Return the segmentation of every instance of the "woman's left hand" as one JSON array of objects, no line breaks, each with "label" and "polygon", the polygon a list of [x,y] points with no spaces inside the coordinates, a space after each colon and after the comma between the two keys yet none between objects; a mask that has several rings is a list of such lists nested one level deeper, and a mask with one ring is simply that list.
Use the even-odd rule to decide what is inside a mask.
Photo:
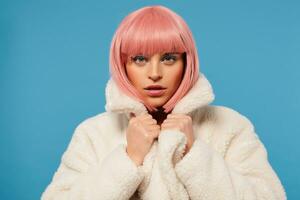
[{"label": "woman's left hand", "polygon": [[184,154],[182,155],[184,155],[189,151],[193,144],[194,140],[193,130],[192,123],[192,119],[189,115],[181,114],[168,114],[167,118],[165,119],[161,125],[161,130],[170,129],[178,129],[186,135],[187,139],[187,143]]}]

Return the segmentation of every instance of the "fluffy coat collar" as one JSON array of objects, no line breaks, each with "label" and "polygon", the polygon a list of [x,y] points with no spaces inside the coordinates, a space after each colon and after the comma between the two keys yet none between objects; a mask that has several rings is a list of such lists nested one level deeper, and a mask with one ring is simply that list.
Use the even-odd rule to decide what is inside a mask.
[{"label": "fluffy coat collar", "polygon": [[[188,92],[175,106],[172,111],[172,113],[177,113],[188,114],[196,109],[209,104],[214,100],[215,96],[211,85],[203,73],[200,73],[199,77],[195,84]],[[137,114],[146,113],[147,110],[144,104],[130,97],[120,90],[114,80],[110,78],[107,84],[106,89],[106,103],[105,107],[106,111],[121,113],[123,113],[129,116],[130,112]]]}]

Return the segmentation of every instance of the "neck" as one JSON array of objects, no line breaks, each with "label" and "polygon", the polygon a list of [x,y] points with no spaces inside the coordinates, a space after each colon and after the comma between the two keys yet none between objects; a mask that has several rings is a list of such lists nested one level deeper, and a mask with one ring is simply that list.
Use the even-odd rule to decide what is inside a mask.
[{"label": "neck", "polygon": [[150,113],[155,120],[156,120],[158,125],[161,125],[163,122],[167,117],[167,115],[170,113],[165,113],[164,110],[164,108],[160,107],[156,108],[159,110],[152,112],[151,113],[148,109],[149,115]]}]

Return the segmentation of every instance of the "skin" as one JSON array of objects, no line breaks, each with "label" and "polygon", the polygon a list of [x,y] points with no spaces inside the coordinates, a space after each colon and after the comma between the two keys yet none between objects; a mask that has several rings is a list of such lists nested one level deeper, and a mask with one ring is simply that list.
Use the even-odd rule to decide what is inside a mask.
[{"label": "skin", "polygon": [[[181,114],[164,113],[161,109],[164,104],[169,100],[179,87],[184,73],[184,63],[183,54],[177,53],[166,52],[164,53],[157,53],[149,57],[142,55],[137,55],[129,57],[125,67],[128,78],[132,84],[144,98],[147,103],[160,109],[159,111],[141,115],[139,116],[131,116],[127,130],[127,146],[126,150],[129,156],[137,165],[141,165],[146,155],[149,151],[155,139],[157,139],[161,130],[170,129],[175,129],[179,130],[185,134],[187,138],[187,143],[184,155],[190,150],[194,141],[192,123],[191,117],[187,115]],[[157,84],[161,85],[167,89],[163,95],[158,97],[152,97],[147,94],[144,88],[152,84]]]}]

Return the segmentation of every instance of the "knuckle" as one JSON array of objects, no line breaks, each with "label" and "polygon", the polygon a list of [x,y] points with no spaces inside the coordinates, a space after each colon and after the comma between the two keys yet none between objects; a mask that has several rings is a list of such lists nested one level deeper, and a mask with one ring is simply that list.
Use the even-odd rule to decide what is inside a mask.
[{"label": "knuckle", "polygon": [[131,126],[135,128],[139,127],[138,126],[137,123],[133,123]]},{"label": "knuckle", "polygon": [[136,120],[132,119],[129,121],[129,125],[131,125],[135,123],[135,121]]},{"label": "knuckle", "polygon": [[146,116],[148,118],[152,118],[152,115],[151,115],[147,113]]},{"label": "knuckle", "polygon": [[153,133],[155,133],[155,137],[157,137],[159,135],[160,131],[160,129],[157,130]]},{"label": "knuckle", "polygon": [[152,142],[153,138],[154,137],[150,134],[146,134],[145,138],[147,142]]}]

